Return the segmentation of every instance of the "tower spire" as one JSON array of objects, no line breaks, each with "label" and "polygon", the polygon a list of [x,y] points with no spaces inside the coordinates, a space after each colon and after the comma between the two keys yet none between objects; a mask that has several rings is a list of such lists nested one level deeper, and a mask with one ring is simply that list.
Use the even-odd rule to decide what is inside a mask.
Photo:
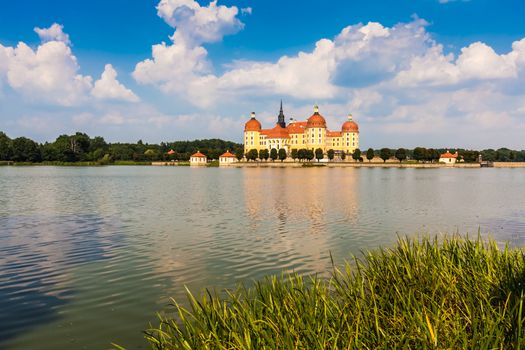
[{"label": "tower spire", "polygon": [[277,124],[278,124],[283,128],[287,127],[286,126],[285,117],[283,112],[282,99],[281,100],[280,107],[280,111],[278,116],[278,120]]}]

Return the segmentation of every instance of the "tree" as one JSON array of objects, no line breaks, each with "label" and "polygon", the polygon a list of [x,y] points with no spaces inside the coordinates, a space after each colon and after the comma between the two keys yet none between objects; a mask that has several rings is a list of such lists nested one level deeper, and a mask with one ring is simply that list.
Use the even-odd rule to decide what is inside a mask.
[{"label": "tree", "polygon": [[496,161],[497,156],[497,152],[495,150],[491,149],[487,149],[482,151],[481,152],[481,153],[483,161]]},{"label": "tree", "polygon": [[407,154],[406,149],[402,148],[398,148],[395,153],[395,157],[399,160],[400,163],[407,158]]},{"label": "tree", "polygon": [[314,151],[310,149],[306,149],[308,150],[305,150],[305,159],[309,161],[313,160],[314,158]]},{"label": "tree", "polygon": [[356,161],[358,161],[361,157],[361,152],[359,148],[358,148],[356,149],[355,149],[352,155],[352,158]]},{"label": "tree", "polygon": [[269,151],[268,149],[264,149],[262,153],[262,157],[264,157],[261,159],[267,161],[269,157]]},{"label": "tree", "polygon": [[477,162],[479,158],[479,153],[478,151],[466,150],[459,150],[458,152],[460,156],[465,162],[470,163]]},{"label": "tree", "polygon": [[108,145],[107,144],[103,137],[98,136],[96,137],[95,137],[90,140],[89,151],[92,152],[98,149],[106,150]]},{"label": "tree", "polygon": [[256,149],[251,149],[246,155],[246,157],[248,161],[251,160],[256,161],[258,154],[258,153]]},{"label": "tree", "polygon": [[278,157],[278,153],[276,149],[274,148],[272,148],[270,152],[270,159],[271,157],[272,161],[275,161]]},{"label": "tree", "polygon": [[260,149],[258,152],[258,156],[261,161],[264,157],[264,151],[265,151],[264,149]]},{"label": "tree", "polygon": [[392,153],[390,149],[388,148],[382,148],[380,151],[380,157],[385,163],[392,155]]},{"label": "tree", "polygon": [[13,152],[12,159],[13,161],[26,162],[26,161],[33,162],[41,162],[41,155],[40,148],[38,144],[32,140],[24,137],[20,137],[13,140],[12,143]]},{"label": "tree", "polygon": [[105,154],[99,161],[98,163],[101,165],[106,165],[111,163],[112,161],[111,156],[109,154]]},{"label": "tree", "polygon": [[281,162],[282,162],[287,158],[287,154],[285,149],[284,148],[280,148],[282,149],[279,149],[278,153],[278,157]]},{"label": "tree", "polygon": [[207,154],[208,158],[214,160],[218,160],[221,154],[225,153],[226,151],[226,149],[208,149],[208,153]]},{"label": "tree", "polygon": [[428,157],[431,162],[438,161],[440,157],[441,153],[439,150],[433,149],[429,149],[428,152]]},{"label": "tree", "polygon": [[298,157],[298,150],[296,149],[292,149],[291,152],[291,158],[295,161]]},{"label": "tree", "polygon": [[241,148],[239,148],[235,150],[235,155],[238,161],[241,161],[244,155],[243,153],[243,149]]},{"label": "tree", "polygon": [[0,133],[0,160],[11,160],[13,150],[12,149],[12,141],[5,133],[1,132]]},{"label": "tree", "polygon": [[144,155],[147,159],[151,161],[158,160],[160,155],[158,153],[155,149],[147,149],[144,153]]},{"label": "tree", "polygon": [[45,161],[55,161],[59,160],[61,155],[55,146],[55,144],[46,142],[46,143],[41,146],[41,151],[42,159]]},{"label": "tree", "polygon": [[319,162],[322,158],[323,160],[324,154],[324,153],[322,149],[321,148],[317,148],[315,151],[315,157],[318,161]]},{"label": "tree", "polygon": [[413,159],[415,159],[417,161],[425,160],[425,155],[427,152],[428,151],[424,148],[420,147],[416,147],[413,151]]},{"label": "tree", "polygon": [[371,162],[371,161],[374,157],[375,156],[374,151],[372,148],[369,148],[366,153],[366,157],[369,162]]},{"label": "tree", "polygon": [[507,148],[501,148],[496,151],[496,157],[497,161],[502,162],[507,162],[513,160],[511,157],[512,152]]},{"label": "tree", "polygon": [[334,159],[335,155],[335,151],[333,149],[329,149],[331,150],[328,150],[327,155],[329,160],[332,161]]},{"label": "tree", "polygon": [[346,158],[346,153],[343,151],[342,150],[340,157],[341,155],[341,159],[344,161]]},{"label": "tree", "polygon": [[299,149],[297,153],[299,161],[300,160],[301,162],[301,160],[305,160],[307,158],[306,154],[306,150],[304,149]]}]

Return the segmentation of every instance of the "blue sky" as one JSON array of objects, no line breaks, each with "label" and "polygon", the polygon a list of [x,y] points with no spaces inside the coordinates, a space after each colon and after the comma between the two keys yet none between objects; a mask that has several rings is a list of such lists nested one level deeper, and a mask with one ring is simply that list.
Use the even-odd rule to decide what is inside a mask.
[{"label": "blue sky", "polygon": [[266,127],[272,126],[282,97],[287,116],[302,120],[310,116],[313,103],[318,103],[331,129],[337,130],[350,111],[360,126],[363,147],[412,147],[419,145],[438,147],[501,147],[525,148],[525,39],[525,26],[521,17],[525,10],[525,2],[506,0],[441,1],[437,0],[341,1],[221,1],[214,3],[190,0],[123,1],[29,1],[4,3],[0,15],[0,129],[12,137],[28,136],[40,141],[50,141],[60,134],[79,130],[114,141],[134,141],[141,139],[151,142],[214,137],[240,141],[244,122],[253,109]]}]

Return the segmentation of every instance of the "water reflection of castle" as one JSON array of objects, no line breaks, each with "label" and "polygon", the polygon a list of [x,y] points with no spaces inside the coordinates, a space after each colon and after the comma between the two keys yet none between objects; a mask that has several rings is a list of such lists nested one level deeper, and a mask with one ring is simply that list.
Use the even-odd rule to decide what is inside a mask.
[{"label": "water reflection of castle", "polygon": [[356,148],[359,148],[359,126],[353,121],[351,113],[348,117],[348,120],[343,123],[341,127],[341,131],[332,131],[328,130],[325,118],[320,114],[317,106],[314,107],[314,113],[305,121],[296,121],[292,119],[288,126],[286,124],[281,101],[281,108],[275,126],[271,129],[262,129],[261,123],[255,118],[255,113],[252,112],[251,119],[245,124],[244,135],[244,149],[245,153],[253,149],[258,150],[285,149],[289,156],[292,149],[309,149],[314,150],[320,148],[325,153],[331,149],[337,154],[344,152],[347,154],[353,153]]},{"label": "water reflection of castle", "polygon": [[[355,169],[336,168],[332,169],[308,169],[308,176],[303,176],[301,169],[289,168],[277,169],[253,168],[243,173],[243,190],[247,215],[247,230],[265,240],[266,249],[280,255],[286,252],[296,257],[301,267],[309,271],[326,271],[330,251],[337,249],[337,241],[333,236],[336,230],[344,229],[346,232],[357,220],[357,203],[356,174]],[[275,181],[275,176],[269,175],[268,171],[278,172],[280,181]],[[338,189],[334,192],[334,180]]]}]

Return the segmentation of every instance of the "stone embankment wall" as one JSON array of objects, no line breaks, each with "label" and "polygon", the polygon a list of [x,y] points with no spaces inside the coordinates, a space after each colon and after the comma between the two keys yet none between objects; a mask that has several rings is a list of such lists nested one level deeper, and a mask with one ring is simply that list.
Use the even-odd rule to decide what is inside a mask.
[{"label": "stone embankment wall", "polygon": [[[264,162],[240,162],[220,164],[227,167],[272,167],[276,168],[293,167],[302,167],[303,164],[322,165],[329,167],[362,167],[385,168],[397,167],[398,168],[480,168],[480,163],[457,163],[453,165],[440,164],[436,163],[412,163],[386,162],[355,162],[351,161],[341,162],[313,162],[309,163],[286,161],[282,162],[278,161],[273,162],[269,161]],[[501,168],[525,168],[525,162],[494,162],[492,167]],[[180,165],[176,162],[152,162],[152,165],[157,166],[175,166]]]},{"label": "stone embankment wall", "polygon": [[493,165],[494,167],[499,168],[525,168],[525,162],[494,162]]},{"label": "stone embankment wall", "polygon": [[239,162],[225,165],[232,167],[272,167],[277,168],[292,167],[302,167],[303,164],[320,165],[328,167],[352,167],[391,168],[395,167],[396,168],[480,168],[480,164],[476,163],[458,163],[452,166],[443,164],[433,163],[402,163],[396,162],[378,163],[370,162],[372,163],[364,162],[363,163],[357,162],[319,162],[321,163],[313,162],[309,163],[295,162],[282,162],[278,161],[274,162],[269,161],[267,162]]},{"label": "stone embankment wall", "polygon": [[176,162],[152,162],[151,165],[154,166],[176,166],[179,164]]}]

